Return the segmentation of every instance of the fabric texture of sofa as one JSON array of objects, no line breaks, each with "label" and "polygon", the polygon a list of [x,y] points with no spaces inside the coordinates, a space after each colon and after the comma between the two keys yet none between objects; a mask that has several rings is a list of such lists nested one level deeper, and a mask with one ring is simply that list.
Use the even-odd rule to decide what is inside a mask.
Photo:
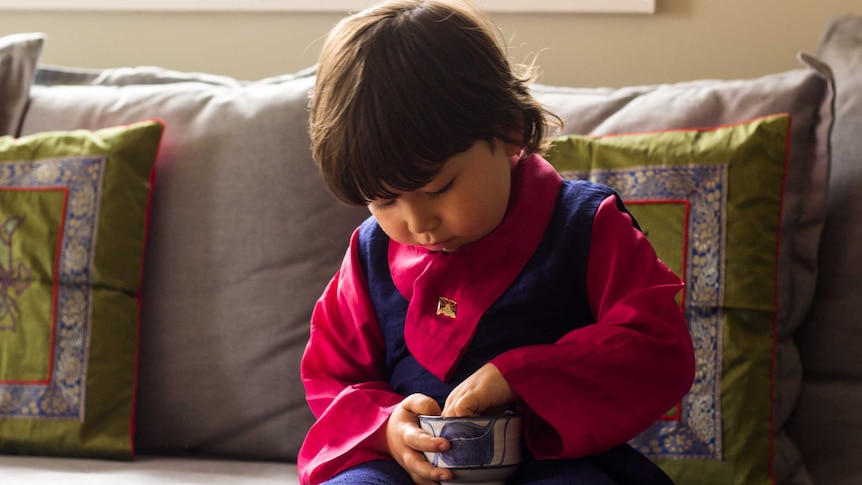
[{"label": "fabric texture of sofa", "polygon": [[[0,38],[0,136],[0,192],[0,480],[4,483],[135,484],[296,483],[295,455],[313,418],[306,405],[298,371],[312,305],[339,265],[350,233],[368,212],[339,204],[325,189],[308,151],[307,106],[314,70],[250,82],[214,75],[141,67],[92,70],[39,64],[45,35],[21,34]],[[680,484],[739,484],[848,485],[862,483],[862,417],[862,361],[854,350],[862,341],[858,324],[861,257],[852,245],[862,233],[862,201],[855,190],[862,184],[862,17],[843,15],[830,18],[814,56],[800,55],[799,69],[745,80],[705,80],[614,89],[535,85],[535,97],[565,120],[547,156],[565,176],[604,181],[621,192],[662,257],[688,282],[682,300],[695,343],[698,369],[695,385],[686,398],[632,444],[658,462]]]}]

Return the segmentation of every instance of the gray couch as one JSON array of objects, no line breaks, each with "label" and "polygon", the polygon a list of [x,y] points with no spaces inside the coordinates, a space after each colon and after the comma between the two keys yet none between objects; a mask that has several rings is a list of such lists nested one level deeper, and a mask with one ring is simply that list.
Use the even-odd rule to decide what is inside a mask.
[{"label": "gray couch", "polygon": [[[38,64],[44,36],[27,34],[0,39],[0,133],[22,137],[61,130],[98,129],[153,119],[163,120],[165,129],[155,167],[141,282],[136,392],[129,422],[135,454],[132,461],[112,460],[82,452],[48,453],[11,439],[3,404],[3,373],[0,377],[0,471],[1,483],[261,484],[297,482],[294,461],[305,432],[313,420],[305,404],[298,368],[312,305],[339,264],[350,233],[368,212],[340,205],[326,193],[309,154],[306,127],[308,92],[314,81],[314,70],[254,82],[147,67],[88,70]],[[609,90],[535,85],[535,96],[565,119],[563,134],[603,135],[730,126],[777,113],[790,113],[778,253],[773,252],[776,294],[765,351],[732,353],[746,345],[746,327],[718,329],[717,352],[699,354],[700,399],[683,402],[681,407],[709,407],[702,455],[687,455],[685,441],[672,453],[648,440],[642,445],[683,484],[771,483],[846,485],[862,483],[862,358],[856,350],[862,341],[857,315],[862,314],[862,255],[855,246],[862,235],[862,201],[855,190],[862,185],[862,75],[862,18],[848,16],[832,18],[813,57],[802,55],[799,69],[746,80],[711,80]],[[698,272],[696,260],[685,270]],[[737,224],[731,213],[726,224]]]}]

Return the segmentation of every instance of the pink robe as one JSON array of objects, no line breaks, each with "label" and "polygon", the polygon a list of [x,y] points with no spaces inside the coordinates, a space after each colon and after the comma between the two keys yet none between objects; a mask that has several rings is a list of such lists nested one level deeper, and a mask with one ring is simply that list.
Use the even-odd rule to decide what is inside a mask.
[{"label": "pink robe", "polygon": [[[693,347],[683,315],[674,298],[683,284],[656,256],[652,247],[612,196],[602,202],[594,217],[587,270],[587,299],[596,323],[572,331],[553,344],[520,347],[501,354],[491,360],[519,396],[526,415],[525,434],[529,450],[539,459],[576,458],[597,454],[632,439],[677,403],[691,387],[694,373]],[[474,333],[480,316],[512,283],[536,249],[548,225],[562,181],[551,165],[535,154],[514,168],[509,208],[501,225],[486,237],[442,258],[440,254],[390,241],[389,260],[394,285],[410,303],[405,324],[405,341],[416,360],[444,382],[455,368]],[[311,334],[302,363],[302,375],[310,408],[317,418],[304,442],[297,461],[302,484],[317,484],[352,466],[372,460],[390,458],[370,448],[368,441],[404,397],[394,392],[384,376],[385,347],[358,254],[358,233],[354,233],[339,272],[334,276],[315,307],[311,324]],[[438,295],[446,295],[459,302],[457,325],[441,321],[435,314]],[[478,274],[486,277],[480,284],[463,285],[458,281],[474,281]]]}]

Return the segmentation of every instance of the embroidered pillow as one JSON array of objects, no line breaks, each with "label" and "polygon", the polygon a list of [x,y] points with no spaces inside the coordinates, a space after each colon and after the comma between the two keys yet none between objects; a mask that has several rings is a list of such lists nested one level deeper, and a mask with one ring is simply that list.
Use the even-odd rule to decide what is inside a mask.
[{"label": "embroidered pillow", "polygon": [[131,458],[136,373],[140,283],[153,167],[163,129],[161,122],[150,121],[96,131],[46,132],[16,139],[8,136],[0,138],[0,452],[9,453],[116,458]]},{"label": "embroidered pillow", "polygon": [[687,284],[680,297],[695,347],[697,367],[695,383],[681,403],[630,444],[660,464],[677,483],[717,484],[742,483],[751,485],[771,483],[773,365],[776,353],[777,291],[788,282],[780,279],[778,252],[787,251],[790,238],[781,215],[791,119],[784,114],[721,127],[599,137],[567,136],[555,139],[547,158],[566,178],[591,179],[617,189],[661,257]]}]

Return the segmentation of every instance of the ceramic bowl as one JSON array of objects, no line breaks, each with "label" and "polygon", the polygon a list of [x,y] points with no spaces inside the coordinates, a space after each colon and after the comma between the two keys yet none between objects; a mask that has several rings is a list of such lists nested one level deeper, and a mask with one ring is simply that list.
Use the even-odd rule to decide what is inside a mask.
[{"label": "ceramic bowl", "polygon": [[445,483],[450,485],[467,484],[494,485],[503,484],[514,472],[521,460],[522,432],[522,414],[513,413],[499,416],[447,417],[423,415],[419,417],[421,428],[432,435],[446,438],[450,443],[450,450],[445,452],[425,452],[425,458],[436,467],[451,469],[454,479]]}]

